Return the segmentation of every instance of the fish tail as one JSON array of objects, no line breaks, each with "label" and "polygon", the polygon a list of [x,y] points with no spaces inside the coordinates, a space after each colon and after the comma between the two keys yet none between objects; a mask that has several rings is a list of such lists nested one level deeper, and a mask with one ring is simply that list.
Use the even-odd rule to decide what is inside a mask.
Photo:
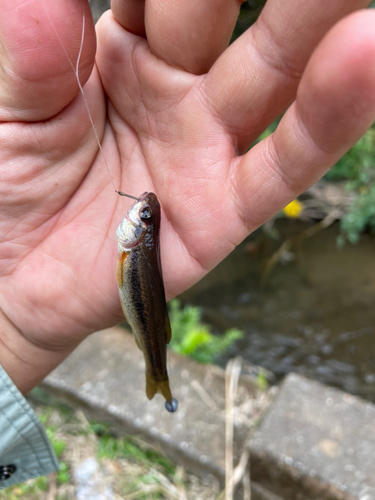
[{"label": "fish tail", "polygon": [[150,374],[146,373],[146,394],[149,400],[153,398],[156,393],[161,393],[168,402],[172,399],[172,396],[169,385],[169,380],[160,381],[156,381]]},{"label": "fish tail", "polygon": [[166,400],[165,407],[169,412],[173,412],[177,410],[178,403],[176,399],[172,397],[168,379],[163,381],[155,381],[150,374],[146,373],[146,394],[149,400],[153,398],[156,393],[162,394]]}]

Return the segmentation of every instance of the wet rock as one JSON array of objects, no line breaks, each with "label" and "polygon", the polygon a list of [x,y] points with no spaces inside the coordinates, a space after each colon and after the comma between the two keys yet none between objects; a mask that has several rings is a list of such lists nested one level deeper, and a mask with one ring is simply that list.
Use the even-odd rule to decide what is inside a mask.
[{"label": "wet rock", "polygon": [[351,395],[309,380],[291,373],[286,379],[274,404],[251,441],[251,473],[253,480],[289,500],[339,500],[375,500],[375,406]]}]

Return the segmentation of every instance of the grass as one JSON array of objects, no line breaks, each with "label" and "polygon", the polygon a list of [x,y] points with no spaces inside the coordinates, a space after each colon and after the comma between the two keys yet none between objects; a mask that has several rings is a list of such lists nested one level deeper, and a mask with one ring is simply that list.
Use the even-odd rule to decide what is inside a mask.
[{"label": "grass", "polygon": [[[97,465],[97,470],[88,480],[90,484],[95,484],[95,488],[109,488],[113,495],[107,497],[116,500],[217,500],[224,497],[215,478],[202,479],[188,472],[165,456],[162,450],[147,443],[135,436],[115,434],[110,426],[104,423],[90,422],[81,410],[71,410],[53,398],[49,397],[38,387],[34,392],[34,398],[40,401],[48,401],[48,405],[38,404],[34,409],[45,427],[61,466],[60,471],[51,475],[27,481],[0,491],[0,500],[73,500],[77,498],[75,479],[77,471],[82,471],[82,465],[89,460]],[[237,419],[241,414],[249,429],[255,429],[260,417],[269,406],[275,394],[265,390],[268,386],[266,371],[260,371],[257,376],[257,384],[260,392],[256,398],[237,402],[238,407]]]},{"label": "grass", "polygon": [[198,307],[190,305],[181,306],[180,302],[176,298],[169,303],[169,309],[172,332],[171,348],[177,353],[184,356],[188,356],[199,362],[209,364],[213,364],[216,358],[225,352],[234,342],[243,337],[243,332],[235,328],[230,329],[220,336],[212,334],[208,325],[203,324],[201,320],[202,314],[202,309]]},{"label": "grass", "polygon": [[[340,235],[338,239],[338,245],[342,246],[345,242],[356,243],[360,240],[362,233],[369,232],[375,235],[375,124],[359,140],[331,169],[324,177],[326,181],[335,183],[340,180],[345,186],[346,190],[350,193],[351,201],[350,206],[346,207],[340,221]],[[256,143],[272,134],[276,129],[279,119],[278,119],[266,129],[262,135],[257,139]],[[286,215],[281,212],[277,215]]]},{"label": "grass", "polygon": [[28,481],[1,491],[0,492],[0,498],[9,500],[30,499],[38,499],[43,498],[47,489],[48,485],[48,481],[47,477],[43,476],[34,480]]},{"label": "grass", "polygon": [[164,475],[172,477],[175,474],[176,466],[170,462],[167,458],[154,449],[151,448],[141,441],[130,436],[119,438],[117,438],[107,432],[98,439],[98,458],[121,459],[125,459],[135,461],[140,465],[149,468],[157,467]]},{"label": "grass", "polygon": [[[63,407],[42,406],[37,406],[35,410],[45,427],[61,466],[56,474],[27,481],[0,491],[0,500],[39,500],[43,499],[54,500],[76,500],[76,487],[74,481],[74,472],[87,458],[93,458],[97,461],[103,481],[112,490],[114,500],[124,499],[131,500],[192,499],[213,500],[217,497],[219,490],[218,485],[213,481],[205,481],[187,472],[181,467],[171,462],[160,449],[156,448],[133,436],[115,436],[108,425],[94,422],[89,422],[81,411],[73,411]],[[42,390],[37,389],[39,397]]]}]

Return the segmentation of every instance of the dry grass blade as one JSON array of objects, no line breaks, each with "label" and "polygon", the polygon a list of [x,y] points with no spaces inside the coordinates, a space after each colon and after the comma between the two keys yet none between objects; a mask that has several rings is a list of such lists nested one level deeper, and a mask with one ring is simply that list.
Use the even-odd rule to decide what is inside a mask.
[{"label": "dry grass blade", "polygon": [[234,415],[234,405],[238,382],[241,370],[241,358],[238,357],[233,360],[229,361],[226,368],[225,377],[226,410],[225,449],[225,500],[233,500],[234,485],[233,468],[233,445],[234,427],[233,423]]},{"label": "dry grass blade", "polygon": [[193,380],[191,383],[192,388],[195,390],[202,400],[212,411],[216,412],[220,411],[220,408],[207,392],[197,380]]},{"label": "dry grass blade", "polygon": [[57,496],[57,490],[56,473],[53,473],[48,476],[48,489],[46,497],[46,500],[55,500]]},{"label": "dry grass blade", "polygon": [[175,474],[173,480],[176,485],[181,500],[187,500],[187,494],[186,489],[184,485],[184,481],[186,481],[186,474],[184,468],[180,466],[177,466]]},{"label": "dry grass blade", "polygon": [[153,470],[153,475],[158,479],[156,480],[160,481],[160,485],[164,488],[164,494],[169,498],[178,500],[182,500],[181,494],[180,493],[175,485],[170,482],[168,478],[159,472],[160,471]]},{"label": "dry grass blade", "polygon": [[[251,486],[249,466],[250,453],[248,449],[245,449],[241,456],[238,464],[233,472],[233,479],[232,493],[233,495],[238,485],[242,480],[244,488],[244,500],[251,500]],[[225,489],[217,498],[216,500],[224,500],[224,499],[226,493]]]},{"label": "dry grass blade", "polygon": [[242,483],[243,483],[243,491],[244,489],[243,498],[245,500],[251,500],[251,486],[250,473],[244,475]]},{"label": "dry grass blade", "polygon": [[225,490],[219,494],[216,500],[233,500],[234,491],[240,482],[243,481],[244,487],[244,500],[251,500],[250,485],[250,477],[248,469],[250,454],[249,450],[245,449],[242,454],[237,467],[233,470],[233,448],[234,426],[234,406],[237,388],[241,369],[242,359],[239,357],[228,362],[225,375],[226,399],[226,428],[225,471],[226,475],[225,480]]},{"label": "dry grass blade", "polygon": [[233,489],[235,490],[236,486],[242,481],[245,476],[248,469],[248,466],[250,457],[250,453],[248,449],[245,449],[241,456],[240,460],[237,466],[234,470],[233,475]]},{"label": "dry grass blade", "polygon": [[158,493],[164,493],[162,485],[155,484],[153,485],[148,485],[141,488],[123,497],[123,500],[134,500],[141,496],[144,496],[145,494]]}]

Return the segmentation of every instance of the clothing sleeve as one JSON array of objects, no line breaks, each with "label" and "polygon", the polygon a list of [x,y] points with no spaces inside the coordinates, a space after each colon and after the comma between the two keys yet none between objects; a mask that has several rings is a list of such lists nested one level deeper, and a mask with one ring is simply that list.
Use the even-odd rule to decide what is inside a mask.
[{"label": "clothing sleeve", "polygon": [[0,489],[34,478],[51,473],[59,468],[58,462],[42,424],[25,399],[15,386],[1,366],[0,367]]}]

